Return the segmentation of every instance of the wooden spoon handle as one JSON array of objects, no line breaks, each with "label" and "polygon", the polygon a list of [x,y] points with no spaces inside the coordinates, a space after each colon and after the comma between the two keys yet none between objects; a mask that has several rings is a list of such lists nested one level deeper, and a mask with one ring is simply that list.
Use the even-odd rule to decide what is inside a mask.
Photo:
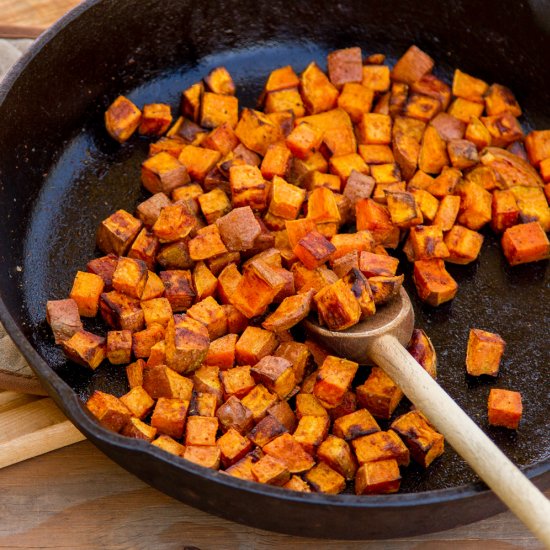
[{"label": "wooden spoon handle", "polygon": [[429,420],[480,477],[537,537],[546,547],[550,549],[550,502],[519,470],[422,367],[410,355],[394,336],[384,335],[373,340],[369,350],[370,358],[385,371],[403,391],[410,400]]}]

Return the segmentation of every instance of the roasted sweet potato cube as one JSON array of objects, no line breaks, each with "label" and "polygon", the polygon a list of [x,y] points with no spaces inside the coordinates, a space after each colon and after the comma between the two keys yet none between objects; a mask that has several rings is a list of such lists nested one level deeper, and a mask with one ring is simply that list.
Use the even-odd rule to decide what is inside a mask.
[{"label": "roasted sweet potato cube", "polygon": [[[292,108],[290,110],[280,111],[267,114],[268,118],[279,128],[282,138],[286,138],[290,133],[294,127],[294,123],[295,115]],[[296,89],[295,91],[301,103],[301,97]],[[306,109],[303,109],[304,114]]]},{"label": "roasted sweet potato cube", "polygon": [[202,99],[200,117],[200,125],[205,128],[215,128],[225,123],[229,124],[233,128],[237,127],[238,117],[238,99],[233,96],[204,92]]},{"label": "roasted sweet potato cube", "polygon": [[111,364],[126,364],[130,362],[132,351],[132,332],[129,330],[123,330],[119,331],[108,331],[106,342],[106,356]]},{"label": "roasted sweet potato cube", "polygon": [[217,151],[224,156],[230,153],[239,144],[239,140],[233,129],[228,123],[224,123],[213,130],[205,137],[201,144],[204,147],[211,150]]},{"label": "roasted sweet potato cube", "polygon": [[218,439],[216,443],[220,450],[220,456],[222,464],[225,468],[228,468],[243,458],[252,450],[252,442],[231,427],[227,432]]},{"label": "roasted sweet potato cube", "polygon": [[256,480],[252,473],[252,467],[263,455],[262,450],[256,449],[249,453],[243,458],[223,472],[234,477],[250,481],[256,481]]},{"label": "roasted sweet potato cube", "polygon": [[206,260],[213,257],[218,256],[227,252],[227,250],[221,238],[218,227],[215,225],[209,225],[197,231],[197,235],[189,241],[189,253],[192,260],[197,261]]},{"label": "roasted sweet potato cube", "polygon": [[273,70],[270,74],[268,78],[264,89],[266,92],[270,92],[290,88],[297,87],[299,84],[299,79],[291,66],[289,65]]},{"label": "roasted sweet potato cube", "polygon": [[428,126],[424,134],[419,154],[418,166],[423,171],[430,174],[439,174],[445,165],[449,165],[449,159],[447,153],[446,143],[441,137],[435,127]]},{"label": "roasted sweet potato cube", "polygon": [[100,303],[100,311],[103,318],[110,327],[121,330],[126,330],[137,331],[142,329],[144,325],[144,316],[138,300],[127,296],[116,291],[101,294]]},{"label": "roasted sweet potato cube", "polygon": [[194,385],[192,381],[164,365],[146,366],[143,372],[143,387],[152,398],[156,399],[161,397],[181,399],[185,401],[190,401],[192,397],[192,393]]},{"label": "roasted sweet potato cube", "polygon": [[320,461],[326,464],[343,476],[346,480],[350,480],[354,478],[357,469],[357,465],[348,443],[344,440],[330,434],[320,445],[317,450],[317,456]]},{"label": "roasted sweet potato cube", "polygon": [[391,73],[391,77],[395,81],[411,84],[419,80],[426,74],[431,72],[435,63],[432,58],[413,44],[398,60]]},{"label": "roasted sweet potato cube", "polygon": [[302,180],[301,184],[309,191],[313,191],[318,187],[325,187],[336,193],[340,192],[342,185],[340,177],[334,174],[329,174],[314,170],[314,171],[307,173]]},{"label": "roasted sweet potato cube", "polygon": [[296,441],[301,444],[305,451],[314,456],[317,447],[326,439],[328,433],[330,422],[328,415],[326,416],[304,415],[299,421],[293,436]]},{"label": "roasted sweet potato cube", "polygon": [[277,356],[282,357],[291,362],[297,383],[302,381],[308,361],[310,353],[306,345],[302,343],[294,342],[284,342],[279,345],[274,353]]},{"label": "roasted sweet potato cube", "polygon": [[182,239],[162,246],[156,258],[160,268],[165,270],[178,269],[190,269],[193,267],[194,263],[189,254],[189,239]]},{"label": "roasted sweet potato cube", "polygon": [[267,411],[278,399],[276,394],[269,392],[263,384],[257,384],[241,401],[243,406],[252,412],[252,415],[255,422],[259,422],[267,413]]},{"label": "roasted sweet potato cube", "polygon": [[436,378],[437,370],[437,356],[433,345],[430,339],[422,329],[414,329],[410,340],[407,346],[407,350],[418,363],[434,378]]},{"label": "roasted sweet potato cube", "polygon": [[461,139],[465,136],[466,124],[470,122],[470,118],[465,122],[462,121],[448,113],[440,112],[430,122],[431,126],[435,127],[442,139],[449,141],[455,139]]},{"label": "roasted sweet potato cube", "polygon": [[180,139],[184,142],[184,146],[189,144],[197,146],[200,145],[201,141],[206,137],[207,131],[193,121],[183,117],[179,117],[166,134],[167,137]]},{"label": "roasted sweet potato cube", "polygon": [[127,393],[120,398],[120,401],[131,411],[132,415],[142,420],[146,417],[153,408],[155,404],[155,402],[149,394],[140,386],[134,387]]},{"label": "roasted sweet potato cube", "polygon": [[466,358],[466,366],[468,374],[475,376],[485,375],[498,376],[500,361],[506,345],[503,339],[497,334],[492,333],[479,329],[470,329]]},{"label": "roasted sweet potato cube", "polygon": [[317,151],[323,140],[323,133],[318,127],[310,125],[306,122],[302,122],[294,128],[285,141],[286,145],[293,155],[300,159],[305,159],[313,153]]},{"label": "roasted sweet potato cube", "polygon": [[221,152],[201,147],[197,147],[193,145],[189,145],[184,147],[178,159],[179,162],[186,168],[189,175],[193,180],[200,181],[204,180],[206,174],[211,171],[221,157]]},{"label": "roasted sweet potato cube", "polygon": [[548,201],[548,198],[549,194],[547,190],[550,189],[549,185],[548,187],[548,182],[550,182],[550,158],[546,159],[545,159],[540,163],[539,167],[542,179],[546,183],[545,188],[545,193]]},{"label": "roasted sweet potato cube", "polygon": [[334,283],[324,287],[313,297],[321,320],[327,325],[330,330],[343,330],[354,325],[360,320],[362,313],[360,305],[355,295],[349,286],[344,280],[340,279]]},{"label": "roasted sweet potato cube", "polygon": [[362,81],[363,77],[362,66],[362,56],[360,47],[351,47],[334,51],[328,54],[327,59],[327,65],[329,77],[332,84],[339,88],[348,83],[353,82],[357,83]]},{"label": "roasted sweet potato cube", "polygon": [[295,387],[296,381],[292,365],[289,361],[281,357],[266,355],[257,362],[251,370],[251,373],[256,383],[265,385],[269,390],[274,391],[283,400]]},{"label": "roasted sweet potato cube", "polygon": [[212,69],[210,72],[204,79],[205,84],[210,91],[217,94],[234,95],[236,90],[232,77],[226,68],[222,66]]},{"label": "roasted sweet potato cube", "polygon": [[535,131],[528,133],[525,139],[525,146],[530,163],[536,167],[539,166],[540,162],[550,157],[550,130]]},{"label": "roasted sweet potato cube", "polygon": [[204,83],[201,81],[192,85],[182,92],[181,103],[181,108],[182,114],[195,122],[198,122],[200,111],[201,101],[204,91]]},{"label": "roasted sweet potato cube", "polygon": [[280,130],[265,114],[255,110],[245,108],[242,112],[238,123],[235,129],[235,133],[243,144],[249,149],[263,156],[265,155],[269,145],[278,141],[282,138]]},{"label": "roasted sweet potato cube", "polygon": [[166,194],[159,192],[150,197],[138,205],[136,209],[137,216],[147,227],[152,227],[158,218],[162,209],[172,203]]},{"label": "roasted sweet potato cube", "polygon": [[379,431],[380,429],[379,425],[368,410],[363,408],[338,418],[334,421],[333,430],[334,435],[348,441]]},{"label": "roasted sweet potato cube", "polygon": [[476,146],[477,150],[481,150],[491,144],[492,139],[491,134],[485,125],[476,117],[472,116],[466,129],[464,137]]},{"label": "roasted sweet potato cube", "polygon": [[73,334],[69,339],[65,340],[61,343],[63,350],[69,359],[81,365],[86,366],[94,370],[98,367],[105,358],[106,354],[105,338],[96,335],[82,329]]},{"label": "roasted sweet potato cube", "polygon": [[444,82],[431,74],[426,74],[420,79],[410,85],[411,92],[424,95],[438,100],[443,110],[447,109],[451,98],[451,88]]},{"label": "roasted sweet potato cube", "polygon": [[399,490],[401,478],[397,461],[393,459],[389,459],[375,462],[368,462],[361,465],[357,472],[355,480],[355,493],[358,495],[373,494],[383,494],[394,493]]},{"label": "roasted sweet potato cube", "polygon": [[291,271],[294,276],[295,287],[298,293],[303,293],[307,292],[311,289],[315,290],[316,292],[338,280],[336,274],[325,266],[321,266],[313,270],[309,270],[299,262],[297,262],[292,265]]},{"label": "roasted sweet potato cube", "polygon": [[248,436],[254,444],[262,448],[279,436],[288,431],[286,427],[276,418],[273,416],[268,414],[249,432]]},{"label": "roasted sweet potato cube", "polygon": [[271,191],[271,201],[269,207],[269,212],[274,215],[285,219],[292,220],[297,218],[306,195],[305,190],[288,183],[280,177],[274,176]]},{"label": "roasted sweet potato cube", "polygon": [[376,417],[385,419],[389,419],[397,407],[403,396],[403,392],[383,370],[378,367],[373,367],[370,374],[365,383],[356,388],[359,406],[368,409],[371,414]]},{"label": "roasted sweet potato cube", "polygon": [[145,362],[141,359],[139,359],[133,363],[127,365],[126,370],[126,374],[130,388],[132,388],[143,385],[143,375],[145,366]]},{"label": "roasted sweet potato cube", "polygon": [[333,408],[329,409],[329,414],[332,421],[336,420],[336,419],[351,413],[357,410],[357,401],[356,394],[352,391],[347,391],[344,395],[343,399],[339,405]]},{"label": "roasted sweet potato cube", "polygon": [[176,315],[167,325],[165,338],[166,342],[166,355],[167,365],[177,372],[191,372],[197,368],[202,362],[206,356],[209,343],[208,331],[203,324],[185,315]]},{"label": "roasted sweet potato cube", "polygon": [[211,341],[205,360],[205,364],[218,367],[223,370],[231,369],[234,365],[235,359],[235,348],[238,337],[237,334],[228,334],[212,341]]},{"label": "roasted sweet potato cube", "polygon": [[195,297],[195,293],[192,287],[192,280],[190,272],[186,270],[169,270],[158,273],[165,287],[165,298],[169,301],[173,311],[178,312],[187,310],[193,302]]},{"label": "roasted sweet potato cube", "polygon": [[111,104],[105,113],[105,125],[108,132],[114,139],[121,143],[129,139],[138,127],[140,123],[142,114],[135,104],[125,97],[121,95]]},{"label": "roasted sweet potato cube", "polygon": [[218,429],[218,418],[214,417],[196,416],[189,416],[187,423],[185,434],[185,445],[211,446],[216,444],[216,436]]},{"label": "roasted sweet potato cube", "polygon": [[243,277],[234,263],[227,265],[219,275],[217,283],[217,292],[220,302],[224,303],[228,303],[231,301],[240,282]]},{"label": "roasted sweet potato cube", "polygon": [[349,388],[358,368],[358,364],[354,362],[332,356],[328,356],[323,362],[318,372],[313,390],[313,394],[317,397],[323,406],[330,408],[337,406],[342,400],[346,392]]},{"label": "roasted sweet potato cube", "polygon": [[392,459],[396,460],[398,465],[403,466],[408,466],[410,461],[410,454],[408,449],[401,439],[392,429],[388,431],[379,431],[359,438],[352,441],[353,446],[357,460],[361,465],[370,462],[375,462]]},{"label": "roasted sweet potato cube", "polygon": [[427,174],[421,170],[417,170],[409,181],[407,185],[407,190],[411,191],[422,190],[427,190],[433,183],[435,178]]},{"label": "roasted sweet potato cube", "polygon": [[125,254],[142,227],[142,222],[124,210],[119,210],[101,222],[97,232],[96,241],[97,246],[106,254],[114,253],[119,256]]},{"label": "roasted sweet potato cube", "polygon": [[310,486],[301,478],[295,475],[293,475],[287,483],[283,485],[283,488],[294,491],[303,492],[311,492]]},{"label": "roasted sweet potato cube", "polygon": [[389,277],[381,276],[369,277],[368,281],[372,294],[375,305],[382,305],[390,301],[397,296],[404,280],[404,275],[397,276]]},{"label": "roasted sweet potato cube", "polygon": [[457,283],[446,270],[443,259],[436,259],[420,260],[414,262],[414,270],[413,277],[418,294],[421,299],[434,307],[439,305],[454,298],[456,294],[458,287]]},{"label": "roasted sweet potato cube", "polygon": [[202,194],[197,198],[202,212],[208,224],[213,224],[219,218],[228,213],[231,209],[231,204],[229,199],[225,193],[220,189],[213,189],[212,191]]},{"label": "roasted sweet potato cube", "polygon": [[265,329],[277,332],[287,330],[294,326],[308,316],[311,306],[312,298],[314,291],[310,291],[285,298],[278,307],[262,324]]},{"label": "roasted sweet potato cube", "polygon": [[189,401],[181,399],[160,397],[157,401],[151,417],[151,426],[157,428],[158,432],[167,435],[176,439],[180,439],[183,435],[189,405]]},{"label": "roasted sweet potato cube", "polygon": [[252,473],[256,481],[267,484],[281,486],[287,483],[290,478],[290,474],[284,462],[278,459],[268,455],[262,457],[259,461],[252,465]]},{"label": "roasted sweet potato cube", "polygon": [[483,98],[489,87],[487,83],[480,79],[471,76],[457,69],[456,68],[454,75],[452,87],[452,91],[453,95],[465,99],[476,102],[483,103],[484,99]]},{"label": "roasted sweet potato cube", "polygon": [[192,276],[193,286],[196,291],[198,301],[202,300],[207,297],[215,294],[218,284],[218,280],[212,273],[208,267],[202,262],[197,262],[194,268]]},{"label": "roasted sweet potato cube", "polygon": [[218,408],[216,415],[220,422],[220,426],[222,430],[227,431],[232,428],[242,434],[247,433],[254,425],[254,419],[252,411],[245,406],[236,396],[231,396],[225,403]]},{"label": "roasted sweet potato cube", "polygon": [[491,144],[496,147],[504,147],[524,137],[523,130],[518,120],[509,112],[505,112],[496,116],[481,117],[481,121],[486,127],[491,135]]},{"label": "roasted sweet potato cube", "polygon": [[80,318],[78,306],[76,301],[72,299],[66,299],[64,300],[54,300],[47,301],[46,308],[46,319],[52,330],[56,344],[60,344],[64,341],[70,339],[77,331],[84,329]]},{"label": "roasted sweet potato cube", "polygon": [[234,334],[241,334],[245,330],[248,325],[248,319],[236,308],[230,304],[225,304],[221,307],[223,307],[226,314],[227,319],[228,323],[228,332]]},{"label": "roasted sweet potato cube", "polygon": [[315,492],[330,494],[339,494],[345,489],[346,483],[345,478],[340,474],[329,466],[324,462],[320,462],[308,471],[304,476],[305,479]]},{"label": "roasted sweet potato cube", "polygon": [[413,194],[409,192],[386,192],[387,202],[388,209],[392,223],[398,227],[403,228],[408,228],[422,223],[423,219],[420,209]]},{"label": "roasted sweet potato cube", "polygon": [[[270,269],[262,261],[257,264],[264,264],[260,272],[255,268],[247,269],[244,275],[239,282],[231,299],[232,304],[249,319],[264,313],[269,305],[273,302],[280,290],[285,286],[286,282],[274,269]],[[267,280],[263,273],[268,273],[268,277],[272,280]]]},{"label": "roasted sweet potato cube", "polygon": [[153,323],[144,330],[135,332],[132,335],[132,353],[137,358],[148,358],[151,352],[152,347],[159,342],[164,341],[165,328],[159,324]]},{"label": "roasted sweet potato cube", "polygon": [[365,65],[362,68],[362,78],[361,82],[364,87],[374,92],[384,92],[390,89],[390,70],[388,66],[378,64],[374,63],[375,64]]},{"label": "roasted sweet potato cube", "polygon": [[264,446],[263,451],[268,455],[283,461],[286,465],[290,473],[297,474],[308,471],[315,463],[313,459],[294,438],[291,434],[285,433]]},{"label": "roasted sweet potato cube", "polygon": [[86,267],[87,271],[102,277],[104,284],[104,290],[108,291],[112,290],[112,278],[118,262],[118,256],[111,253],[106,256],[94,259],[89,262]]},{"label": "roasted sweet potato cube", "polygon": [[145,263],[148,269],[154,270],[156,262],[156,257],[159,247],[159,240],[152,232],[145,228],[144,227],[138,235],[130,248],[128,252],[128,257],[134,259],[142,261]]},{"label": "roasted sweet potato cube", "polygon": [[369,230],[374,239],[376,244],[380,244],[386,247],[393,248],[397,247],[399,240],[399,228],[395,227],[392,222],[388,211],[386,207],[377,203],[372,199],[361,199],[355,205],[357,230]]},{"label": "roasted sweet potato cube", "polygon": [[443,232],[449,231],[454,225],[460,209],[461,200],[459,196],[453,195],[447,195],[441,199],[436,215],[433,221],[433,226],[439,226]]},{"label": "roasted sweet potato cube", "polygon": [[315,62],[311,62],[300,76],[300,89],[303,101],[308,113],[315,114],[333,109],[336,104],[338,96],[338,91],[335,86],[331,83],[325,74]]},{"label": "roasted sweet potato cube", "polygon": [[166,327],[173,314],[170,302],[165,298],[157,298],[141,302],[145,323],[148,327],[153,324],[158,324],[164,327]]},{"label": "roasted sweet potato cube", "polygon": [[293,250],[293,252],[308,269],[315,269],[330,259],[332,254],[337,248],[321,234],[317,231],[311,231],[298,241]]},{"label": "roasted sweet potato cube", "polygon": [[254,210],[263,211],[267,204],[267,185],[262,176],[261,172],[256,166],[244,165],[237,165],[231,167],[229,171],[230,182],[233,206],[236,207],[243,207],[248,206]]},{"label": "roasted sweet potato cube", "polygon": [[150,143],[149,148],[149,156],[151,157],[161,152],[165,152],[168,153],[177,159],[182,150],[186,143],[181,137],[177,136],[170,137],[166,136],[161,138],[157,142]]},{"label": "roasted sweet potato cube", "polygon": [[151,442],[151,444],[171,454],[178,456],[182,456],[185,451],[185,447],[176,441],[172,438],[166,435],[161,435]]},{"label": "roasted sweet potato cube", "polygon": [[160,136],[166,132],[172,121],[172,117],[170,107],[168,104],[156,103],[154,104],[148,104],[144,105],[139,126],[139,133],[143,135],[152,136]]},{"label": "roasted sweet potato cube", "polygon": [[124,427],[120,433],[125,436],[134,438],[138,439],[142,439],[150,442],[154,439],[157,433],[157,429],[145,423],[138,418],[132,417]]},{"label": "roasted sweet potato cube", "polygon": [[305,416],[317,416],[328,417],[328,413],[326,409],[317,398],[312,394],[301,393],[296,396],[296,414],[299,419]]},{"label": "roasted sweet potato cube", "polygon": [[195,392],[190,405],[189,415],[196,416],[215,417],[218,406],[218,397],[214,394],[203,392]]},{"label": "roasted sweet potato cube", "polygon": [[353,171],[365,174],[369,174],[369,168],[360,155],[356,153],[348,153],[350,154],[336,156],[332,156],[329,162],[330,170],[331,172],[339,177],[342,183],[343,189],[346,185],[349,177]]},{"label": "roasted sweet potato cube", "polygon": [[154,224],[152,229],[154,233],[158,238],[161,243],[173,242],[187,237],[196,226],[196,219],[186,204],[180,203],[175,203],[162,208],[158,218]]},{"label": "roasted sweet potato cube", "polygon": [[356,268],[352,268],[342,279],[348,286],[357,300],[360,307],[361,313],[360,319],[362,320],[375,314],[376,308],[370,286],[367,279],[360,270]]},{"label": "roasted sweet potato cube", "polygon": [[390,116],[388,115],[373,113],[365,113],[362,116],[357,127],[358,141],[362,144],[389,145],[391,142],[391,133],[392,121]]},{"label": "roasted sweet potato cube", "polygon": [[465,139],[458,140],[450,140],[447,145],[447,150],[452,166],[461,170],[472,167],[479,162],[477,150],[475,144]]},{"label": "roasted sweet potato cube", "polygon": [[147,365],[149,366],[164,365],[166,362],[166,344],[164,340],[161,340],[153,345],[150,349],[148,358],[147,359]]},{"label": "roasted sweet potato cube", "polygon": [[481,234],[459,225],[455,225],[451,229],[445,236],[445,243],[449,253],[449,257],[445,258],[448,262],[460,264],[465,264],[470,263],[478,257],[484,239]]},{"label": "roasted sweet potato cube", "polygon": [[189,445],[185,447],[183,458],[201,466],[214,470],[218,470],[220,466],[220,450],[216,445],[210,446],[201,446]]},{"label": "roasted sweet potato cube", "polygon": [[374,94],[373,90],[357,82],[349,82],[344,84],[342,91],[339,96],[337,101],[338,107],[346,111],[354,123],[358,123],[360,120],[363,113],[367,113],[371,111]]},{"label": "roasted sweet potato cube", "polygon": [[150,192],[154,194],[161,192],[168,195],[177,187],[187,184],[190,180],[188,172],[186,168],[180,161],[170,154],[163,151],[147,159],[142,163],[141,170],[141,180],[145,188]]},{"label": "roasted sweet potato cube", "polygon": [[223,386],[220,380],[219,372],[219,368],[216,366],[201,365],[193,374],[193,380],[195,391],[203,393],[208,393],[213,395],[216,397],[218,404],[221,404],[223,400]]},{"label": "roasted sweet potato cube", "polygon": [[277,176],[281,178],[286,177],[289,172],[292,155],[289,149],[283,141],[270,144],[261,163],[261,171],[262,175],[265,179],[270,180]]},{"label": "roasted sweet potato cube", "polygon": [[445,242],[444,242],[442,229],[437,225],[428,226],[424,225],[419,225],[411,228],[409,237],[415,260],[425,260],[433,258],[440,258],[447,259],[449,256],[449,251]]},{"label": "roasted sweet potato cube", "polygon": [[120,257],[112,279],[113,288],[117,291],[132,297],[137,298],[141,297],[147,281],[148,273],[147,264],[141,260],[124,257]]},{"label": "roasted sweet potato cube", "polygon": [[417,93],[411,93],[408,97],[403,107],[403,113],[405,116],[420,120],[424,122],[428,122],[435,117],[437,113],[442,109],[440,99],[426,95]]},{"label": "roasted sweet potato cube", "polygon": [[415,199],[415,200],[424,220],[432,222],[435,218],[439,207],[439,203],[438,199],[434,197],[431,193],[423,189],[411,189],[411,192]]},{"label": "roasted sweet potato cube", "polygon": [[542,229],[546,232],[550,231],[550,207],[547,201],[542,187],[512,186],[511,190],[516,200],[519,211],[519,218],[522,223],[537,222],[541,225]]},{"label": "roasted sweet potato cube", "polygon": [[370,232],[365,230],[360,230],[355,233],[349,234],[345,233],[337,234],[332,237],[331,242],[334,245],[335,249],[331,256],[331,261],[334,266],[334,261],[353,252],[357,253],[366,252],[373,250],[375,243],[373,238]]},{"label": "roasted sweet potato cube", "polygon": [[103,426],[118,433],[131,418],[131,411],[115,396],[96,390],[88,400],[86,406],[90,412],[94,415]]},{"label": "roasted sweet potato cube", "polygon": [[510,265],[516,265],[546,259],[550,257],[550,244],[544,231],[538,222],[531,222],[529,223],[516,225],[505,230],[502,240],[502,247],[505,256]]},{"label": "roasted sweet potato cube", "polygon": [[407,446],[413,459],[426,469],[433,461],[444,452],[444,437],[434,429],[424,416],[420,411],[412,411],[399,417],[391,424],[391,428],[398,434]]},{"label": "roasted sweet potato cube", "polygon": [[[295,117],[303,117],[305,113],[305,107],[301,96],[297,87],[270,92],[266,94],[264,111],[267,115],[283,112],[290,112]],[[268,118],[274,122],[269,116]]]},{"label": "roasted sweet potato cube", "polygon": [[218,228],[222,239],[227,248],[231,251],[242,251],[251,249],[254,245],[254,241],[261,234],[261,227],[258,221],[255,217],[250,206],[245,206],[233,209],[232,211],[215,221]]},{"label": "roasted sweet potato cube", "polygon": [[240,399],[244,397],[252,390],[256,383],[251,374],[251,366],[240,366],[225,370],[220,373],[220,378],[223,385],[224,395],[226,399],[234,395]]},{"label": "roasted sweet potato cube", "polygon": [[518,429],[523,410],[522,405],[521,393],[503,389],[491,388],[488,400],[488,416],[489,424],[493,426],[499,426],[511,429]]},{"label": "roasted sweet potato cube", "polygon": [[447,110],[448,114],[452,116],[466,124],[470,122],[471,118],[475,117],[479,118],[482,114],[484,109],[484,104],[479,102],[457,97],[451,104]]},{"label": "roasted sweet potato cube", "polygon": [[459,214],[457,219],[458,223],[467,227],[475,231],[482,227],[491,220],[492,197],[490,193],[475,183],[465,180],[456,189],[457,194],[461,195],[461,205]]},{"label": "roasted sweet potato cube", "polygon": [[492,84],[485,95],[485,109],[489,116],[499,115],[507,111],[515,116],[522,116],[521,108],[514,95],[511,90],[500,84]]}]

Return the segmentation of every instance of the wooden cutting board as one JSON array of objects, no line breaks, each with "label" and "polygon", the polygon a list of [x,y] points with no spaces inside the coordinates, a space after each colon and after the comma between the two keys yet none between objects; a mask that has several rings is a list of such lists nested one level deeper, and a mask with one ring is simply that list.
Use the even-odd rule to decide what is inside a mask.
[{"label": "wooden cutting board", "polygon": [[69,10],[79,4],[81,0],[0,0],[0,38],[35,38]]}]

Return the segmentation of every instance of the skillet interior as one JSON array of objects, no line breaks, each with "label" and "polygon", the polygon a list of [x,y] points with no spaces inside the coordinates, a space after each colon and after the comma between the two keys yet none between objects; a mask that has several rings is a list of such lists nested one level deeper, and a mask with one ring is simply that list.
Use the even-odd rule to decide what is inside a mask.
[{"label": "skillet interior", "polygon": [[[88,2],[90,8],[70,24],[60,25],[54,39],[36,47],[33,54],[42,48],[13,84],[0,108],[0,193],[0,215],[5,222],[0,243],[0,259],[7,268],[0,275],[1,292],[6,308],[1,315],[10,330],[19,329],[57,374],[83,399],[97,388],[119,394],[125,391],[123,369],[105,366],[92,373],[68,363],[54,345],[43,319],[45,300],[66,297],[75,273],[94,255],[94,234],[99,221],[118,208],[132,209],[144,197],[139,185],[139,162],[146,154],[147,142],[136,138],[122,148],[105,136],[101,113],[118,93],[127,93],[138,105],[155,100],[167,101],[176,109],[180,91],[218,64],[225,64],[236,80],[241,105],[253,105],[270,70],[288,63],[300,71],[311,58],[323,64],[327,50],[358,44],[367,52],[383,51],[395,58],[414,42],[437,60],[437,71],[449,79],[455,66],[489,81],[502,82],[514,90],[527,115],[525,127],[549,127],[550,80],[543,53],[550,40],[535,24],[528,7],[516,7],[513,14],[502,9],[502,3],[459,2],[445,8],[431,1],[416,7],[405,2],[351,2],[344,5],[271,2],[268,8],[249,2],[227,2],[206,6],[183,2],[111,2]],[[450,304],[434,310],[414,302],[418,326],[424,327],[435,343],[440,358],[439,381],[516,463],[539,473],[548,469],[548,390],[547,306],[549,295],[548,263],[508,268],[495,241],[488,233],[481,259],[471,266],[451,266],[450,271],[460,284],[459,296]],[[265,494],[281,495],[278,489],[255,487],[235,509],[223,509],[215,498],[207,500],[203,481],[221,476],[140,454],[138,458],[127,449],[143,449],[137,442],[123,442],[91,424],[67,389],[27,346],[24,350],[63,408],[108,454],[145,479],[173,495],[213,512],[265,527],[304,534],[351,538],[400,534],[439,529],[487,516],[499,506],[477,486],[462,487],[477,479],[451,449],[427,473],[411,467],[404,478],[403,490],[411,495],[362,499],[314,497],[309,500],[284,494],[280,500],[266,499]],[[464,373],[465,344],[470,326],[498,332],[509,343],[498,380],[469,380]],[[522,391],[525,413],[519,433],[487,428],[485,416],[488,390],[493,385]],[[352,514],[361,507],[416,509],[418,522],[384,529],[392,514],[386,510],[385,521],[357,525],[354,531],[334,513],[328,525],[316,505],[338,503],[338,510]],[[245,504],[254,502],[252,494],[278,509],[281,518],[256,518]],[[301,506],[317,513],[306,534],[291,512]],[[437,524],[432,524],[435,503],[451,502]],[[218,487],[234,499],[233,488],[244,484],[223,481]],[[457,514],[475,496],[479,509]],[[283,503],[292,507],[285,519]],[[201,472],[192,478],[183,471]],[[453,491],[424,492],[459,487]]]}]

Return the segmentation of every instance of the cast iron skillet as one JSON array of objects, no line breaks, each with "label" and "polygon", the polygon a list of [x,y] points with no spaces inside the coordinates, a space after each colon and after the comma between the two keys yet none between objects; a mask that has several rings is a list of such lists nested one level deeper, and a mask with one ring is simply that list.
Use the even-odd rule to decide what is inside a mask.
[{"label": "cast iron skillet", "polygon": [[[81,401],[97,388],[120,394],[126,391],[123,368],[104,365],[93,373],[65,361],[44,322],[45,300],[66,297],[75,272],[96,254],[94,236],[98,222],[120,207],[131,211],[144,196],[139,183],[139,162],[146,154],[147,142],[138,138],[121,147],[107,136],[103,126],[103,110],[121,92],[140,105],[154,100],[169,101],[176,110],[180,91],[221,63],[234,75],[242,105],[253,105],[270,70],[290,63],[300,72],[311,58],[323,64],[328,50],[359,44],[365,53],[386,52],[395,60],[413,42],[437,59],[437,73],[450,78],[453,67],[512,87],[525,110],[524,127],[550,128],[550,78],[546,56],[550,41],[527,4],[466,0],[445,5],[438,0],[415,2],[381,0],[337,2],[316,2],[228,0],[224,2],[91,0],[78,7],[39,39],[4,82],[0,94],[0,265],[0,318],[55,401],[86,436],[115,461],[158,489],[203,510],[254,526],[297,535],[347,539],[397,537],[442,530],[489,516],[504,508],[451,449],[426,472],[411,465],[398,495],[365,497],[300,494],[234,479],[170,456],[143,442],[118,436],[101,428],[84,409]],[[547,313],[549,282],[547,262],[510,268],[504,262],[497,241],[488,234],[481,259],[472,265],[449,267],[461,286],[456,300],[434,311],[415,302],[417,324],[429,332],[440,355],[439,381],[522,469],[542,486],[548,485],[549,462]],[[472,380],[464,374],[465,343],[470,326],[498,332],[509,343],[498,380]],[[486,398],[492,386],[521,390],[526,414],[517,433],[487,427]]]}]

